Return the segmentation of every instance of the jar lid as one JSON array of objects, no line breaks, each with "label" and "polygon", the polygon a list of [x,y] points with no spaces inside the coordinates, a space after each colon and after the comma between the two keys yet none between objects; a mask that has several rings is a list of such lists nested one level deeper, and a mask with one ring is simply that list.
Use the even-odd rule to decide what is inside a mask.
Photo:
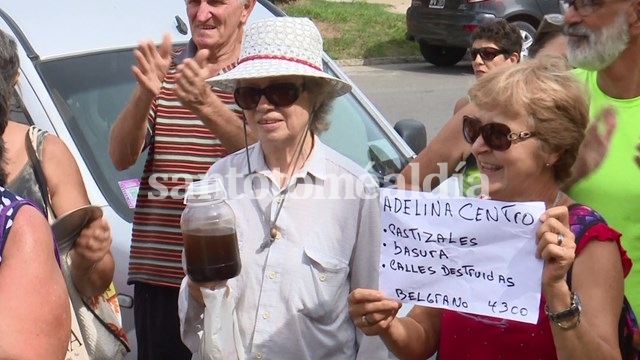
[{"label": "jar lid", "polygon": [[220,201],[226,199],[226,193],[222,182],[216,178],[206,178],[200,181],[195,181],[188,185],[184,199],[184,204],[193,203],[200,203],[214,201]]}]

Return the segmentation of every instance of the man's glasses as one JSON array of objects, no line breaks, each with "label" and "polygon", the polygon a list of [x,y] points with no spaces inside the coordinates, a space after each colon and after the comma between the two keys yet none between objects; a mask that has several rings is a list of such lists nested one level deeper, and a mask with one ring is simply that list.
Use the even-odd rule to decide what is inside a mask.
[{"label": "man's glasses", "polygon": [[566,13],[569,8],[573,6],[578,13],[582,16],[588,16],[592,14],[596,9],[604,5],[604,0],[560,0],[560,8]]},{"label": "man's glasses", "polygon": [[498,151],[505,151],[509,149],[513,142],[521,141],[538,135],[535,131],[530,131],[512,132],[510,128],[506,125],[501,123],[489,123],[482,125],[480,120],[477,117],[464,115],[463,118],[463,135],[466,141],[470,144],[475,143],[479,136],[482,136],[484,143],[493,150]]},{"label": "man's glasses", "polygon": [[284,82],[282,83],[275,83],[262,88],[247,86],[235,88],[234,97],[237,104],[241,109],[248,110],[252,110],[256,109],[263,95],[272,105],[279,107],[288,107],[297,101],[304,86],[289,82]]},{"label": "man's glasses", "polygon": [[500,55],[506,55],[508,52],[504,50],[490,47],[483,47],[479,48],[471,48],[470,50],[471,58],[475,60],[478,55],[480,55],[481,59],[485,61],[491,61],[496,57]]},{"label": "man's glasses", "polygon": [[550,13],[552,14],[547,14],[543,16],[543,20],[541,21],[541,25],[539,26],[538,31],[543,27],[543,25],[553,26],[560,27],[564,26],[564,17],[562,14]]}]

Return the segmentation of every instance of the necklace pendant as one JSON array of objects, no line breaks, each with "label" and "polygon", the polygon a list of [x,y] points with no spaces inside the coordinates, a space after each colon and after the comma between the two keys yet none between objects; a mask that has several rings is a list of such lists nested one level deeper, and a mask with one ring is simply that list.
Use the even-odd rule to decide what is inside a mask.
[{"label": "necklace pendant", "polygon": [[270,229],[270,236],[272,240],[274,240],[280,237],[280,235],[275,226],[272,226]]},{"label": "necklace pendant", "polygon": [[275,226],[272,226],[270,229],[269,237],[265,237],[265,238],[256,253],[260,253],[271,246],[275,241],[275,240],[280,238],[280,234],[277,230]]}]

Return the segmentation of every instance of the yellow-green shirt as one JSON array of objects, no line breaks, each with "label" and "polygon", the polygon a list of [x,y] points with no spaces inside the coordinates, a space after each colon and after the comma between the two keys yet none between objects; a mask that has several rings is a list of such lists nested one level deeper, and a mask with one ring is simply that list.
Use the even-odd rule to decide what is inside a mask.
[{"label": "yellow-green shirt", "polygon": [[622,233],[622,243],[632,261],[635,263],[625,281],[625,293],[634,309],[640,309],[640,168],[634,159],[637,154],[636,148],[640,142],[640,97],[629,99],[617,99],[609,97],[598,88],[596,72],[579,69],[574,69],[574,74],[584,81],[589,92],[590,100],[590,115],[592,119],[608,106],[615,108],[617,123],[616,128],[613,134],[608,152],[600,166],[570,189],[569,194],[574,200],[592,207],[603,215],[608,224],[615,229]]}]

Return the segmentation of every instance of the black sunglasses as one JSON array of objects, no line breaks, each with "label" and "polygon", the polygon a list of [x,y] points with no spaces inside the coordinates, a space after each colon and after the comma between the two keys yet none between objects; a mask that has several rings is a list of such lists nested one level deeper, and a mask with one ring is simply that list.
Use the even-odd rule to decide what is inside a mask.
[{"label": "black sunglasses", "polygon": [[279,107],[288,107],[297,101],[304,86],[289,82],[283,82],[281,83],[275,83],[262,88],[249,86],[239,87],[235,89],[234,94],[235,101],[240,108],[246,110],[252,110],[256,109],[263,95],[272,105]]},{"label": "black sunglasses", "polygon": [[480,48],[470,48],[470,52],[472,60],[476,59],[477,56],[480,55],[481,59],[485,61],[491,61],[496,57],[500,55],[504,55],[508,54],[507,50],[489,47],[482,47]]},{"label": "black sunglasses", "polygon": [[488,123],[483,125],[477,117],[464,115],[463,118],[463,135],[466,141],[470,144],[475,143],[479,136],[482,136],[483,140],[488,147],[496,151],[505,151],[509,149],[512,143],[530,138],[538,134],[534,131],[530,131],[512,132],[510,128],[506,125],[501,123]]}]

